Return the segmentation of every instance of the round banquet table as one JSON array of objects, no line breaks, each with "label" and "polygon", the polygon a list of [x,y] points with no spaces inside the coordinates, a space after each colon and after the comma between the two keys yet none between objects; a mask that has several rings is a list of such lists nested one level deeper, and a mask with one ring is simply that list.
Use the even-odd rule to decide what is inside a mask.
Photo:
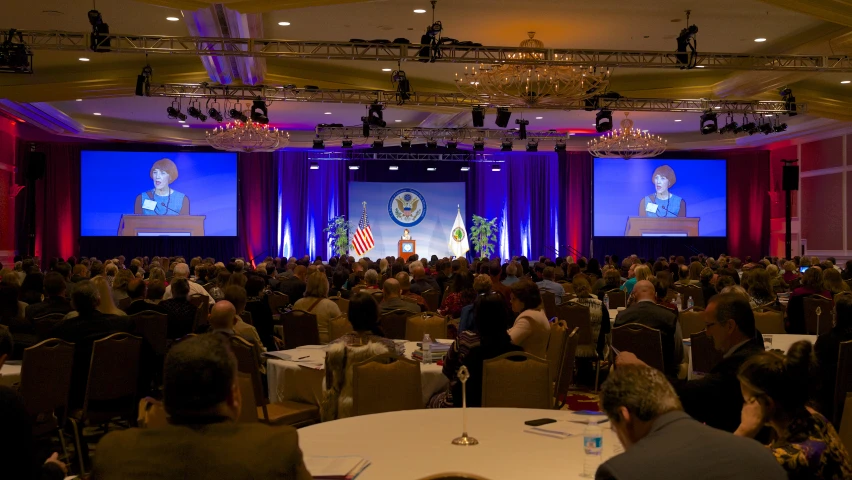
[{"label": "round banquet table", "polygon": [[[565,419],[572,413],[566,411],[523,409],[472,408],[468,410],[468,434],[480,442],[475,446],[457,446],[450,443],[462,433],[462,409],[430,409],[403,411],[354,417],[313,425],[298,430],[300,446],[305,456],[362,456],[373,463],[358,476],[358,480],[396,479],[401,480],[414,480],[438,473],[456,472],[476,474],[492,480],[515,480],[527,478],[539,480],[556,479],[561,480],[582,478],[584,456],[582,438],[583,424],[576,424],[578,435],[562,439],[525,432],[525,421],[542,418]],[[603,460],[613,456],[618,440],[606,421],[603,425]]]}]

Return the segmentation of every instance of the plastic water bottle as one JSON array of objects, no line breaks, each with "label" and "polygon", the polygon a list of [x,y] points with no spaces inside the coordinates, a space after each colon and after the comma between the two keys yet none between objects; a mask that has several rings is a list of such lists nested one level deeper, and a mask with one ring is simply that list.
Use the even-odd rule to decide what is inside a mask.
[{"label": "plastic water bottle", "polygon": [[610,308],[610,302],[609,297],[607,293],[605,293],[604,299],[603,299],[605,307],[608,311]]},{"label": "plastic water bottle", "polygon": [[432,364],[432,360],[431,345],[432,341],[430,336],[427,332],[423,337],[422,344],[423,358],[422,363],[428,364]]},{"label": "plastic water bottle", "polygon": [[690,296],[689,295],[687,302],[687,309],[691,311],[692,310],[694,306],[694,302],[692,297]]},{"label": "plastic water bottle", "polygon": [[681,311],[683,310],[683,306],[681,293],[677,293],[676,300],[676,305],[678,310]]},{"label": "plastic water bottle", "polygon": [[593,417],[589,419],[588,424],[583,433],[584,459],[584,464],[583,477],[594,477],[597,470],[601,463],[603,446],[603,434],[602,429],[596,418]]}]

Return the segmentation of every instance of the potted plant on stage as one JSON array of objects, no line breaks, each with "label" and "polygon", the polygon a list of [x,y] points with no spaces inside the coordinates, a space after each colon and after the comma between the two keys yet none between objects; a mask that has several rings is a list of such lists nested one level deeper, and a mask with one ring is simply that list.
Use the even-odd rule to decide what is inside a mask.
[{"label": "potted plant on stage", "polygon": [[473,224],[471,228],[471,241],[474,247],[474,250],[478,252],[481,258],[485,259],[490,257],[494,250],[495,246],[497,229],[496,222],[496,218],[490,220],[473,214]]},{"label": "potted plant on stage", "polygon": [[328,225],[323,231],[327,234],[329,243],[332,245],[334,254],[338,256],[343,256],[348,254],[350,247],[350,238],[351,226],[344,216],[340,215],[329,220]]}]

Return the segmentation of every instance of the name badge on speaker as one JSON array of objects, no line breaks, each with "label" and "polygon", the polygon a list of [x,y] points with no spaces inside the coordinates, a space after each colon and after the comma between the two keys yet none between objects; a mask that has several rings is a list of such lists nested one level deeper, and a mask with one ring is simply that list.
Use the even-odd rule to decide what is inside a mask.
[{"label": "name badge on speaker", "polygon": [[154,211],[157,205],[156,201],[148,199],[144,199],[142,205],[142,209],[147,210]]},{"label": "name badge on speaker", "polygon": [[656,213],[658,208],[658,205],[654,203],[647,203],[646,206],[646,212],[652,213]]}]

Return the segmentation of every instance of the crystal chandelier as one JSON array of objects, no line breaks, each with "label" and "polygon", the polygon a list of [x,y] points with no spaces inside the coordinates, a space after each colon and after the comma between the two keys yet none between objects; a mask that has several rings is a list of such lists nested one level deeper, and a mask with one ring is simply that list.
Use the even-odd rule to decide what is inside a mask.
[{"label": "crystal chandelier", "polygon": [[[557,104],[573,100],[583,100],[598,94],[609,84],[610,71],[598,72],[594,67],[577,67],[529,64],[524,66],[523,61],[528,60],[538,62],[544,58],[544,53],[532,52],[524,52],[508,56],[513,62],[509,64],[487,65],[483,64],[468,68],[461,74],[456,73],[455,82],[459,91],[469,97],[481,100],[487,98],[490,103],[501,105],[514,105],[524,107],[544,106],[552,103]],[[535,32],[528,32],[529,38],[520,44],[521,48],[544,49],[544,43],[534,38]]]},{"label": "crystal chandelier", "polygon": [[661,154],[667,149],[667,141],[658,136],[654,136],[648,133],[644,133],[637,129],[633,128],[633,121],[628,118],[629,113],[625,113],[625,119],[621,121],[621,128],[613,130],[598,138],[591,140],[588,144],[588,151],[592,156],[600,158],[621,158],[625,159],[638,158],[652,158]]},{"label": "crystal chandelier", "polygon": [[237,120],[222,127],[217,127],[213,130],[206,133],[207,142],[214,148],[219,150],[248,153],[253,152],[269,152],[286,147],[289,143],[289,134],[267,125],[250,121],[242,122]]}]

